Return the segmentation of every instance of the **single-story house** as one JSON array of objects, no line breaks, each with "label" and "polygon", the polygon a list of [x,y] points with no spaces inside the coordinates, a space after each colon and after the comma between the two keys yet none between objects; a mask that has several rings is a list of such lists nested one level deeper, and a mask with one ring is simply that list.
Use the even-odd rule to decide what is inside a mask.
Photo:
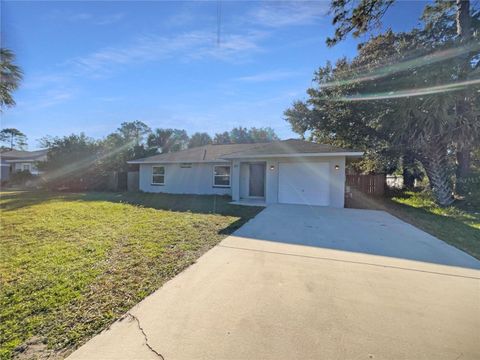
[{"label": "single-story house", "polygon": [[48,150],[44,149],[43,150],[31,151],[27,151],[13,150],[5,151],[0,153],[0,180],[5,181],[9,179],[10,175],[15,172],[22,171],[28,171],[34,175],[38,175],[39,172],[35,164],[40,161],[46,161],[47,155]]},{"label": "single-story house", "polygon": [[276,203],[303,204],[338,207],[344,207],[345,187],[345,167],[347,159],[363,156],[362,152],[294,139],[266,143],[214,145],[208,145],[176,152],[160,154],[128,162],[139,165],[139,190],[146,192],[159,192],[181,194],[207,194],[230,195],[234,202],[267,204]]}]

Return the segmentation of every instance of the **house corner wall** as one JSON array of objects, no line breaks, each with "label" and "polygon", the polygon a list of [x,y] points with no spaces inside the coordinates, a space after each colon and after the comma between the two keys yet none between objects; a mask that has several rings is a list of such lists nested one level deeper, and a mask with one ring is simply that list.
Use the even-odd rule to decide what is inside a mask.
[{"label": "house corner wall", "polygon": [[279,161],[271,159],[266,161],[266,187],[265,200],[267,204],[278,203],[278,182],[279,172],[278,167]]},{"label": "house corner wall", "polygon": [[[346,177],[345,172],[346,171],[345,166],[345,157],[336,157],[329,160],[330,167],[330,206],[332,207],[343,208],[345,199],[345,181]],[[338,165],[339,169],[334,168]]]},{"label": "house corner wall", "polygon": [[232,162],[231,184],[231,191],[232,201],[239,201],[240,199],[240,161],[236,160]]}]

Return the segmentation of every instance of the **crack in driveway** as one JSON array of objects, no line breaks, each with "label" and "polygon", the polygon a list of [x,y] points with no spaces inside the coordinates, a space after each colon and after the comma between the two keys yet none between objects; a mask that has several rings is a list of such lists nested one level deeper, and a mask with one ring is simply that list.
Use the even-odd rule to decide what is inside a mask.
[{"label": "crack in driveway", "polygon": [[141,325],[140,320],[134,315],[129,312],[128,311],[127,316],[128,316],[134,320],[136,321],[137,325],[138,328],[143,335],[145,340],[145,344],[151,352],[152,352],[160,358],[160,359],[165,360],[165,359],[162,354],[161,354],[154,349],[149,343],[148,337]]}]

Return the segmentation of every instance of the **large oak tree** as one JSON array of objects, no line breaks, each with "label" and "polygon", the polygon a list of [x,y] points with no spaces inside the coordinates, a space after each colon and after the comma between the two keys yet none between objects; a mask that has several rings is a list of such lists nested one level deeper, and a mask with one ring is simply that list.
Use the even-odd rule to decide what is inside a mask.
[{"label": "large oak tree", "polygon": [[[427,4],[424,13],[424,19],[426,23],[426,28],[432,30],[431,37],[435,42],[453,41],[457,47],[463,47],[471,50],[458,55],[456,66],[451,69],[456,72],[451,74],[459,81],[470,79],[478,69],[478,48],[472,46],[479,43],[479,18],[480,10],[471,8],[471,0],[457,0],[453,1],[437,0],[432,4]],[[333,17],[332,24],[336,27],[334,37],[327,39],[327,44],[332,46],[346,38],[351,33],[355,38],[366,33],[379,26],[384,15],[396,0],[331,0],[331,7]],[[470,170],[470,158],[472,150],[478,144],[476,139],[469,134],[463,134],[466,136],[457,136],[455,146],[457,161],[457,169],[456,173],[458,177],[466,177]],[[472,120],[475,115],[469,104],[475,99],[469,98],[468,92],[457,91],[456,95],[455,114],[459,123]]]},{"label": "large oak tree", "polygon": [[[426,28],[408,33],[395,34],[391,31],[373,38],[361,46],[358,54],[352,61],[340,60],[334,66],[327,64],[316,73],[317,86],[308,90],[309,99],[305,102],[297,102],[285,114],[295,131],[302,133],[308,131],[321,141],[366,149],[372,157],[392,158],[391,154],[412,156],[421,162],[425,169],[438,203],[447,206],[453,201],[451,184],[447,164],[447,153],[457,143],[464,140],[466,135],[479,139],[479,105],[477,87],[456,85],[459,81],[454,70],[458,63],[455,55],[458,50],[455,43],[432,41],[430,30]],[[469,115],[459,119],[456,109],[458,97],[457,90],[462,90],[468,100]]]}]

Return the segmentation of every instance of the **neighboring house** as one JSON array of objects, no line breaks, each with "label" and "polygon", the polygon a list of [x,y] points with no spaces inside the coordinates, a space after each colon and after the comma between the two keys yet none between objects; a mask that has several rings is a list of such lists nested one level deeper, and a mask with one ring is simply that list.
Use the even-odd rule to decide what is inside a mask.
[{"label": "neighboring house", "polygon": [[245,144],[211,145],[170,153],[161,154],[128,162],[132,164],[139,164],[139,190],[146,192],[161,192],[170,193],[231,195],[233,202],[266,204],[277,203],[303,204],[339,207],[344,207],[345,185],[345,166],[347,159],[359,157],[364,153],[305,141],[292,139],[268,143]]},{"label": "neighboring house", "polygon": [[36,166],[36,162],[41,161],[45,161],[47,158],[47,150],[29,151],[23,151],[15,150],[5,151],[0,154],[0,162],[1,166],[0,179],[2,181],[7,181],[12,173],[24,170],[25,171],[29,171],[34,175],[38,175],[39,172]]}]

